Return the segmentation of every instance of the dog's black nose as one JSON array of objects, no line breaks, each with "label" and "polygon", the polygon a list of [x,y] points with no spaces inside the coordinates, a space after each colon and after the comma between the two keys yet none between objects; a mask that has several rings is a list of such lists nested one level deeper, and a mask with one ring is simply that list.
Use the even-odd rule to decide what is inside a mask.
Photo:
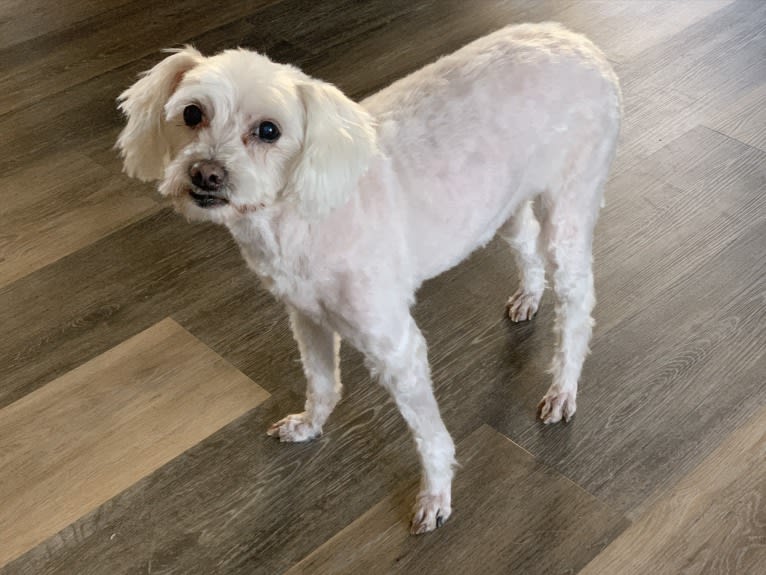
[{"label": "dog's black nose", "polygon": [[204,160],[193,163],[188,171],[193,185],[202,190],[211,192],[220,190],[224,186],[226,174],[224,169],[218,162],[207,160]]}]

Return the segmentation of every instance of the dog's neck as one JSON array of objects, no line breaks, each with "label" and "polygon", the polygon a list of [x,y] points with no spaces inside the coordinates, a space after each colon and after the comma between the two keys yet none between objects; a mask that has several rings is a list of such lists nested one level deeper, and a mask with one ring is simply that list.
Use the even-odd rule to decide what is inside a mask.
[{"label": "dog's neck", "polygon": [[[359,245],[370,241],[370,237],[390,228],[386,221],[394,211],[392,191],[396,188],[388,161],[381,160],[372,165],[367,174],[361,178],[357,189],[349,201],[324,216],[311,218],[303,214],[299,206],[290,202],[280,202],[264,208],[237,214],[224,222],[237,243],[249,267],[259,275],[265,287],[276,296],[305,311],[317,304],[310,291],[317,283],[317,273],[325,279],[337,272],[337,266],[347,259],[343,255],[357,250]],[[378,186],[381,179],[389,183],[382,189]]]},{"label": "dog's neck", "polygon": [[264,286],[276,296],[282,299],[291,299],[292,294],[299,291],[299,285],[305,278],[307,272],[303,264],[311,248],[310,231],[311,224],[299,215],[295,206],[269,206],[231,219],[225,223],[239,246],[242,254],[248,265],[261,279]]}]

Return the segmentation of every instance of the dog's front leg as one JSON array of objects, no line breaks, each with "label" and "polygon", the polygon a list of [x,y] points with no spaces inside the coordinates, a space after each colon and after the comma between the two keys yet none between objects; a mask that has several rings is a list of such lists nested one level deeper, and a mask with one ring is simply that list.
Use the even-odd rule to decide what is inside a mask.
[{"label": "dog's front leg", "polygon": [[379,374],[382,385],[390,392],[413,435],[422,466],[422,475],[420,489],[414,506],[411,527],[412,534],[425,533],[441,526],[451,514],[451,485],[455,463],[453,442],[442,420],[432,388],[426,343],[414,320],[408,316],[401,336],[381,338],[380,345],[371,347],[367,354]]},{"label": "dog's front leg", "polygon": [[323,425],[341,397],[341,385],[339,367],[339,358],[340,338],[331,329],[318,324],[298,311],[291,308],[290,317],[294,337],[298,344],[307,381],[307,396],[304,412],[290,415],[271,426],[267,432],[270,436],[278,436],[283,442],[297,442],[309,440],[321,435]]}]

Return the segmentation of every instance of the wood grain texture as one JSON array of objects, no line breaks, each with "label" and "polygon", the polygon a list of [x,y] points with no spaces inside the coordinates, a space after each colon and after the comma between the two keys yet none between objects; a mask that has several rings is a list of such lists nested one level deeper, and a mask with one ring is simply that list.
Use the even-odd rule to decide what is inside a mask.
[{"label": "wood grain texture", "polygon": [[[385,24],[356,37],[350,36],[347,42],[335,42],[323,49],[326,39],[319,44],[318,58],[308,63],[306,69],[315,75],[337,84],[342,89],[356,99],[360,99],[386,86],[397,79],[481,36],[508,24],[548,19],[573,1],[548,0],[542,1],[522,0],[511,3],[493,0],[474,3],[469,3],[459,0],[426,0],[416,5],[408,2],[409,10],[390,18]],[[396,44],[396,50],[385,49]]]},{"label": "wood grain texture", "polygon": [[[428,341],[436,392],[447,427],[459,443],[487,423],[528,451],[562,496],[574,492],[566,476],[617,513],[638,521],[765,403],[766,319],[764,315],[766,222],[762,108],[766,71],[766,4],[758,0],[609,1],[451,0],[225,2],[203,6],[199,0],[156,6],[146,0],[67,0],[46,8],[34,0],[0,5],[0,55],[4,63],[0,104],[0,171],[4,179],[0,215],[13,214],[0,229],[0,250],[23,272],[0,288],[0,408],[9,409],[169,316],[272,397],[150,473],[0,569],[1,575],[71,573],[283,573],[318,549],[333,548],[333,538],[359,537],[348,526],[389,516],[375,504],[391,501],[401,521],[383,534],[370,530],[349,561],[363,563],[377,556],[367,543],[406,528],[406,497],[419,468],[406,426],[382,389],[371,380],[358,353],[343,347],[344,397],[317,443],[285,446],[262,435],[269,423],[303,406],[304,378],[282,306],[258,286],[224,229],[188,224],[165,208],[139,214],[143,202],[157,202],[153,186],[125,180],[112,146],[123,122],[113,100],[138,74],[158,61],[160,48],[189,41],[207,53],[241,44],[334,82],[358,99],[475,37],[515,21],[557,20],[592,37],[604,49],[623,80],[626,115],[621,146],[596,235],[597,327],[582,381],[578,414],[571,425],[550,428],[535,422],[535,408],[551,377],[546,373],[553,347],[553,300],[547,291],[535,321],[514,326],[503,317],[503,304],[516,285],[516,273],[508,247],[498,240],[421,289],[414,314]],[[506,512],[518,518],[507,570],[523,573],[539,555],[540,539],[557,542],[546,550],[555,559],[572,536],[523,529],[545,521],[534,493],[481,525],[462,502],[485,486],[464,461],[456,514],[436,537],[402,542],[431,554],[426,564],[414,552],[402,557],[426,573],[445,573],[483,538],[505,548]],[[757,478],[732,476],[713,515],[726,530],[690,532],[688,572],[755,566],[762,504],[752,495],[738,501],[735,492],[758,493]],[[473,460],[484,470],[514,474],[479,448]],[[440,535],[462,534],[440,558]],[[588,533],[571,557],[590,557]],[[550,573],[574,564],[566,559],[550,560]]]},{"label": "wood grain texture", "polygon": [[64,0],[55,3],[51,3],[44,0],[4,0],[0,14],[0,49],[4,49],[19,43],[37,38],[58,30],[69,27],[82,20],[97,16],[134,0]]},{"label": "wood grain texture", "polygon": [[[50,95],[43,100],[28,105],[16,112],[0,115],[0,130],[4,136],[0,142],[0,168],[6,176],[28,169],[31,164],[64,154],[92,149],[98,144],[98,151],[114,160],[112,167],[116,167],[115,175],[120,173],[121,167],[116,161],[116,153],[113,149],[116,134],[122,120],[116,106],[116,98],[142,70],[148,69],[156,59],[139,60],[119,70],[105,74],[96,79],[78,85],[66,91]],[[142,185],[136,181],[131,187],[138,190]],[[147,185],[146,190],[157,191]],[[43,138],[41,134],[50,135]]]},{"label": "wood grain texture", "polygon": [[125,3],[119,0],[114,8],[53,31],[44,36],[0,50],[0,58],[4,63],[5,74],[0,80],[0,115],[16,110],[102,74],[120,67],[140,56],[158,52],[165,47],[179,45],[192,36],[243,17],[268,4],[270,0],[260,0],[256,3],[231,0],[213,4],[202,1],[167,4],[141,0]]},{"label": "wood grain texture", "polygon": [[629,528],[581,571],[581,575],[601,575],[605,573],[632,575],[655,573],[659,575],[694,574],[756,574],[766,572],[766,408],[761,408],[753,417],[723,441],[717,449],[650,508]]},{"label": "wood grain texture", "polygon": [[635,165],[670,141],[716,116],[734,100],[761,85],[766,74],[765,42],[766,24],[766,4],[757,0],[740,0],[724,7],[664,41],[649,48],[616,67],[622,82],[625,118],[622,131],[622,144],[618,153],[623,165]]},{"label": "wood grain texture", "polygon": [[639,2],[631,0],[578,0],[562,8],[557,16],[574,29],[583,31],[606,53],[612,62],[622,63],[633,60],[651,48],[681,35],[691,26],[710,17],[723,8],[731,4],[735,0],[697,0],[689,2],[668,2],[664,0],[646,0]]},{"label": "wood grain texture", "polygon": [[[766,317],[762,303],[766,262],[761,256],[766,235],[766,208],[759,184],[766,176],[766,158],[758,151],[706,129],[694,130],[659,152],[639,169],[614,180],[596,239],[597,327],[583,376],[577,421],[571,426],[541,431],[508,412],[488,421],[595,495],[634,517],[646,497],[659,486],[673,482],[689,468],[677,464],[667,468],[668,458],[695,464],[744,418],[766,401],[762,384],[766,353]],[[551,349],[547,341],[530,353],[534,359]],[[643,190],[635,191],[635,182],[642,181]],[[528,385],[519,382],[526,398]],[[617,220],[608,214],[621,213]]]},{"label": "wood grain texture", "polygon": [[152,195],[138,193],[127,184],[127,178],[116,176],[86,157],[76,153],[64,153],[55,157],[32,163],[26,169],[10,175],[0,182],[0,193],[4,199],[0,212],[0,287],[91,243],[158,208],[158,203]]},{"label": "wood grain texture", "polygon": [[[438,537],[411,537],[406,523],[417,488],[416,484],[394,496],[386,498],[288,571],[286,575],[329,573],[337,575],[429,572],[434,564],[448,566],[449,572],[499,574],[515,570],[529,575],[556,572],[577,572],[590,557],[598,553],[616,533],[625,529],[626,521],[565,478],[537,462],[533,456],[487,426],[483,426],[458,445],[458,455],[463,464],[455,482],[455,521],[447,523]],[[529,515],[528,509],[536,509],[536,514]]]},{"label": "wood grain texture", "polygon": [[[280,388],[267,402],[192,448],[146,478],[7,566],[1,573],[25,574],[78,573],[93,569],[119,574],[152,570],[180,573],[281,573],[388,494],[418,476],[418,462],[406,426],[379,386],[371,385],[360,362],[354,361],[344,374],[353,389],[337,409],[320,440],[306,444],[282,444],[265,435],[266,426],[302,404],[303,379],[295,347],[284,323],[267,334],[274,343],[252,351],[257,356],[271,356],[258,375]],[[117,533],[113,540],[103,533]]]},{"label": "wood grain texture", "polygon": [[766,84],[762,84],[755,89],[747,92],[718,112],[715,116],[705,123],[705,125],[721,133],[764,151],[766,151]]},{"label": "wood grain texture", "polygon": [[[273,303],[273,299],[265,299],[256,292],[254,278],[248,273],[228,234],[223,230],[207,227],[192,227],[170,211],[162,210],[0,289],[3,304],[0,308],[0,364],[4,367],[0,378],[0,406],[6,405],[167,317],[207,293],[226,293],[231,282],[251,286],[247,296],[259,304]],[[205,300],[209,309],[216,307],[215,298]],[[258,316],[269,322],[269,312]]]},{"label": "wood grain texture", "polygon": [[0,411],[0,542],[0,565],[4,564],[98,506],[267,398],[268,394],[171,320],[164,320]]}]

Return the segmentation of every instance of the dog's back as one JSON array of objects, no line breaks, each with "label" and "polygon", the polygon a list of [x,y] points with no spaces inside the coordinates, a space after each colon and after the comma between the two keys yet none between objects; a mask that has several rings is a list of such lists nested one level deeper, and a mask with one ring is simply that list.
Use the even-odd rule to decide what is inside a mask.
[{"label": "dog's back", "polygon": [[618,81],[604,55],[586,38],[553,23],[510,26],[478,40],[395,83],[361,103],[381,122],[381,146],[391,159],[410,213],[418,217],[410,223],[411,242],[423,280],[437,274],[462,260],[471,251],[489,240],[521,203],[543,191],[559,188],[577,155],[608,156],[606,171],[615,147],[619,128],[620,101]]}]

